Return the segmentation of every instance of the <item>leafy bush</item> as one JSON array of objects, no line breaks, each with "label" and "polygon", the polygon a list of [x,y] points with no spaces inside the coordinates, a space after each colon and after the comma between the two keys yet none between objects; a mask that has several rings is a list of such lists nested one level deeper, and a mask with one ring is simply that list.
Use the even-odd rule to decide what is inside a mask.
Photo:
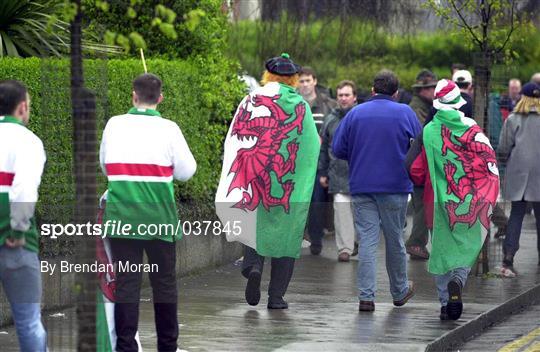
[{"label": "leafy bush", "polygon": [[[37,56],[42,57],[55,56],[60,57],[69,53],[70,36],[68,23],[58,18],[65,6],[65,2],[61,0],[44,0],[40,1],[22,0],[2,0],[0,4],[0,56],[23,57]],[[111,54],[118,53],[120,48],[101,44],[94,42],[93,37],[82,41],[82,49],[93,54]]]},{"label": "leafy bush", "polygon": [[[150,71],[160,76],[164,83],[164,100],[159,109],[163,116],[178,123],[198,163],[197,174],[188,182],[175,185],[180,202],[206,205],[207,214],[213,203],[213,198],[220,174],[222,147],[232,113],[243,93],[243,87],[234,74],[236,66],[228,61],[214,62],[199,58],[182,61],[148,60],[147,64]],[[5,58],[0,60],[0,79],[17,79],[26,83],[32,98],[32,110],[30,127],[43,141],[48,160],[40,188],[39,221],[46,223],[64,223],[70,221],[73,213],[74,189],[72,171],[72,130],[69,79],[69,61],[61,59],[25,59]],[[131,81],[143,70],[139,60],[86,60],[84,64],[87,86],[96,92],[97,100],[98,137],[108,118],[115,115],[126,113],[131,106]],[[105,190],[106,181],[104,177],[99,176],[99,191]]]},{"label": "leafy bush", "polygon": [[[213,0],[165,1],[157,0],[140,1],[132,7],[137,15],[134,19],[128,19],[126,14],[131,5],[129,1],[109,1],[108,11],[104,12],[96,6],[94,2],[85,0],[85,20],[88,26],[85,32],[97,35],[103,36],[106,30],[127,35],[133,32],[137,32],[143,36],[147,45],[145,53],[147,57],[182,58],[199,55],[205,56],[219,54],[223,51],[225,45],[226,17],[221,11],[221,0]],[[153,26],[152,21],[156,16],[156,5],[165,5],[177,14],[174,23],[174,28],[177,34],[176,38],[172,39],[163,34],[157,25]],[[195,30],[189,28],[190,24],[182,17],[195,9],[205,12]]]},{"label": "leafy bush", "polygon": [[[417,73],[423,68],[430,68],[441,77],[449,77],[451,64],[457,62],[463,63],[472,69],[474,61],[473,49],[462,35],[454,32],[436,32],[409,34],[391,34],[384,28],[379,28],[367,22],[353,19],[342,21],[338,19],[324,19],[302,23],[288,19],[284,15],[278,22],[256,21],[242,21],[232,25],[228,33],[228,55],[238,60],[246,71],[255,77],[259,77],[263,69],[264,60],[285,51],[289,53],[293,59],[302,65],[312,66],[316,71],[321,83],[333,87],[342,79],[352,79],[364,90],[370,90],[374,74],[384,67],[390,69],[398,74],[402,87],[407,88],[413,84]],[[511,61],[494,68],[498,77],[506,83],[507,78],[516,77],[527,80],[538,67],[534,67],[540,60],[540,35],[537,29],[531,27],[514,34],[508,55],[514,57]]]}]

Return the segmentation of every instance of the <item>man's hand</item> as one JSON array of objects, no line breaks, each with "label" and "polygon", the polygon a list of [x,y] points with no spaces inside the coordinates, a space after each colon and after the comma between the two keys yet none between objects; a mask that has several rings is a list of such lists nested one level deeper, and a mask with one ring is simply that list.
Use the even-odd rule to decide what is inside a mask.
[{"label": "man's hand", "polygon": [[26,243],[25,239],[24,237],[19,239],[11,237],[7,237],[9,238],[6,238],[5,245],[10,248],[16,248],[24,246]]},{"label": "man's hand", "polygon": [[320,181],[321,186],[324,188],[328,188],[328,177],[324,176],[321,176],[319,181]]}]

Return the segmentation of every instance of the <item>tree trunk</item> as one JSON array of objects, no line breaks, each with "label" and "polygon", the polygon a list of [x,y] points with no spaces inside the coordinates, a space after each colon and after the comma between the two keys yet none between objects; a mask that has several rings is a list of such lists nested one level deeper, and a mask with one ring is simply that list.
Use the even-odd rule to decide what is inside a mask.
[{"label": "tree trunk", "polygon": [[477,59],[475,59],[474,68],[474,72],[475,78],[473,82],[474,88],[474,95],[473,99],[474,103],[474,118],[480,127],[487,133],[488,129],[488,108],[491,76],[492,58],[488,53],[481,53]]}]

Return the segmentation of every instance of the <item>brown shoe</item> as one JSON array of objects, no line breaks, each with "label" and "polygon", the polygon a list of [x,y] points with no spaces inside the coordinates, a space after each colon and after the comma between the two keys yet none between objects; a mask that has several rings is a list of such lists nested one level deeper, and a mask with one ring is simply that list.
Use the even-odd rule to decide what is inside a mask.
[{"label": "brown shoe", "polygon": [[360,300],[359,305],[359,311],[368,312],[373,312],[375,309],[375,305],[373,301],[364,301]]},{"label": "brown shoe", "polygon": [[349,262],[350,260],[350,255],[348,253],[344,252],[343,252],[339,254],[338,259],[339,262]]},{"label": "brown shoe", "polygon": [[414,285],[413,281],[408,281],[408,285],[409,287],[408,291],[406,295],[403,299],[397,301],[393,301],[393,304],[396,306],[401,306],[405,305],[408,301],[409,300],[414,296],[415,292]]},{"label": "brown shoe", "polygon": [[406,248],[406,252],[410,255],[410,259],[415,260],[428,260],[429,258],[429,253],[425,247],[419,246],[407,246]]}]

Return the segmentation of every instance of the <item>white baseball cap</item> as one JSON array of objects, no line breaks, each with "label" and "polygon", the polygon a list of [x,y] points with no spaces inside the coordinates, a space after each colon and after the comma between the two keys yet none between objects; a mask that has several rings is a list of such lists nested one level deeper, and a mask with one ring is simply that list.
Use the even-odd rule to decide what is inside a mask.
[{"label": "white baseball cap", "polygon": [[472,77],[471,73],[467,70],[459,70],[455,72],[452,77],[452,81],[456,82],[457,83],[472,83]]}]

